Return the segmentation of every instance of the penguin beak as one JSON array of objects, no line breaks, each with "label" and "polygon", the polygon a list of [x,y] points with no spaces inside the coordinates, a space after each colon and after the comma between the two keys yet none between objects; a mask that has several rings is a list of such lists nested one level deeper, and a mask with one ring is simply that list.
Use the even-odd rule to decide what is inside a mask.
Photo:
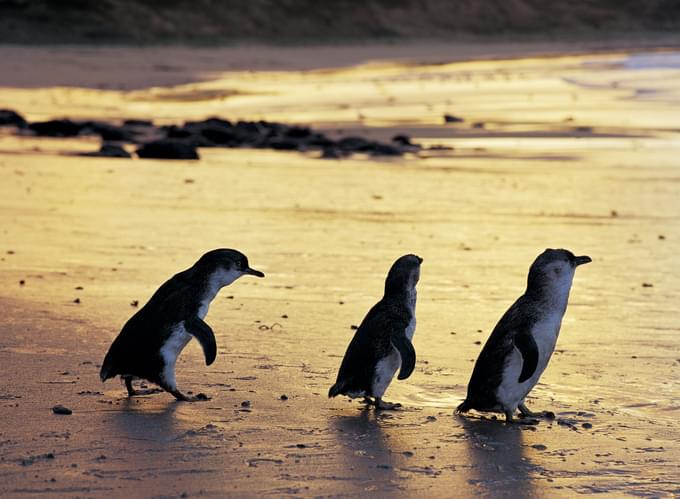
[{"label": "penguin beak", "polygon": [[592,262],[592,259],[588,256],[579,256],[575,257],[574,262],[575,266],[577,266],[585,264]]},{"label": "penguin beak", "polygon": [[247,268],[242,272],[245,274],[252,275],[257,277],[262,278],[265,276],[263,272],[251,268]]}]

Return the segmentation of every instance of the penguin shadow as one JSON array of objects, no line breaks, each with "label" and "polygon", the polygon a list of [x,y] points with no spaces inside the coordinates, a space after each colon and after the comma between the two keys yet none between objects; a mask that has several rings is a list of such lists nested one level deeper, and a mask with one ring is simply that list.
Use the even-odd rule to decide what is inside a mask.
[{"label": "penguin shadow", "polygon": [[360,409],[356,414],[335,416],[330,420],[330,426],[343,453],[346,467],[351,470],[353,476],[370,480],[378,473],[387,473],[382,477],[390,480],[397,480],[394,460],[390,445],[389,435],[385,433],[385,428],[393,417],[388,411],[377,411],[369,407]]},{"label": "penguin shadow", "polygon": [[134,440],[140,440],[156,442],[168,442],[176,439],[184,433],[183,425],[177,418],[176,412],[181,404],[171,400],[166,404],[152,408],[138,404],[139,399],[135,397],[126,397],[120,401],[119,410],[110,413],[111,421],[116,432],[122,437]]},{"label": "penguin shadow", "polygon": [[540,474],[540,469],[537,465],[533,464],[526,454],[526,447],[523,442],[524,431],[520,425],[508,425],[494,420],[471,418],[463,416],[457,416],[465,434],[466,454],[464,461],[468,466],[468,483],[488,488],[490,492],[502,490],[518,497],[533,497],[537,492],[534,477]]}]

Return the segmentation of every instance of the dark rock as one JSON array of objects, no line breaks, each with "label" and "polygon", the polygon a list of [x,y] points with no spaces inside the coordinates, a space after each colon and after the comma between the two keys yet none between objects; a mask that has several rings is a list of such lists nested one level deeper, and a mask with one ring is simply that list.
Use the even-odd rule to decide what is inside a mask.
[{"label": "dark rock", "polygon": [[27,122],[21,115],[16,112],[12,110],[6,109],[0,109],[0,127],[5,126],[14,126],[18,128],[26,128]]},{"label": "dark rock", "polygon": [[127,119],[123,121],[123,126],[130,127],[152,127],[154,123],[150,120],[131,119]]},{"label": "dark rock", "polygon": [[403,146],[410,146],[415,145],[411,142],[411,138],[407,135],[403,134],[393,136],[391,141],[399,144]]},{"label": "dark rock", "polygon": [[84,124],[67,119],[62,119],[58,120],[53,120],[42,122],[36,122],[28,124],[28,128],[34,132],[37,136],[62,137],[73,137],[79,135],[83,127]]},{"label": "dark rock", "polygon": [[306,127],[292,126],[287,129],[284,134],[285,137],[298,139],[305,138],[309,137],[312,133],[310,128]]},{"label": "dark rock", "polygon": [[543,444],[533,444],[531,447],[538,450],[547,450],[547,446]]},{"label": "dark rock", "polygon": [[251,404],[250,401],[246,400],[247,401],[243,401],[241,404],[242,407],[250,407]]},{"label": "dark rock", "polygon": [[484,129],[485,127],[485,123],[483,122],[476,122],[472,124],[472,128],[480,129]]},{"label": "dark rock", "polygon": [[52,408],[53,413],[61,415],[70,415],[72,414],[72,410],[62,405],[57,405]]},{"label": "dark rock", "polygon": [[206,127],[199,130],[199,134],[214,145],[230,147],[236,147],[242,143],[242,140],[239,134],[232,128]]},{"label": "dark rock", "polygon": [[443,118],[445,123],[459,123],[464,122],[464,119],[456,116],[455,115],[445,114]]},{"label": "dark rock", "polygon": [[199,156],[194,145],[178,140],[164,139],[146,143],[137,149],[137,155],[141,158],[188,160],[198,160]]},{"label": "dark rock", "polygon": [[364,152],[371,149],[374,143],[361,137],[350,136],[341,139],[337,142],[337,146],[341,149],[345,151],[356,152]]},{"label": "dark rock", "polygon": [[594,426],[592,424],[588,422],[584,422],[583,424],[582,422],[582,427],[586,429],[590,429]]},{"label": "dark rock", "polygon": [[335,142],[323,134],[321,133],[312,133],[306,140],[305,142],[307,146],[312,147],[324,148],[334,146]]},{"label": "dark rock", "polygon": [[279,138],[268,141],[267,145],[273,149],[278,150],[301,150],[305,148],[301,143],[296,140],[287,139]]},{"label": "dark rock", "polygon": [[102,144],[102,145],[99,151],[93,152],[82,153],[81,156],[100,157],[130,158],[131,158],[131,154],[122,147],[122,146],[114,144]]},{"label": "dark rock", "polygon": [[161,130],[165,133],[166,137],[171,138],[188,138],[196,135],[196,131],[184,127],[180,127],[175,125],[171,125],[162,127]]},{"label": "dark rock", "polygon": [[234,127],[247,134],[259,136],[264,134],[264,132],[272,128],[272,124],[263,121],[259,122],[238,121]]},{"label": "dark rock", "polygon": [[230,128],[233,126],[230,121],[215,117],[212,117],[205,120],[199,121],[193,121],[185,122],[185,128],[195,128],[200,129],[205,127],[224,128]]},{"label": "dark rock", "polygon": [[402,151],[396,147],[386,144],[375,142],[372,146],[370,150],[370,154],[374,156],[402,156]]},{"label": "dark rock", "polygon": [[340,159],[342,156],[336,147],[324,147],[323,150],[321,157],[323,159]]},{"label": "dark rock", "polygon": [[91,134],[100,135],[103,141],[119,141],[128,142],[132,140],[132,133],[128,130],[122,127],[103,122],[93,121],[88,121],[83,124],[80,134]]},{"label": "dark rock", "polygon": [[284,401],[288,400],[288,396],[284,394],[283,394],[280,396],[280,400]]}]

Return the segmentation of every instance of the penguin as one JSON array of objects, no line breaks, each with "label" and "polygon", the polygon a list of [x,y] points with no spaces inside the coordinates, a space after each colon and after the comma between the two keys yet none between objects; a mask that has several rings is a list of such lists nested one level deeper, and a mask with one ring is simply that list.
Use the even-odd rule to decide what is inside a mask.
[{"label": "penguin", "polygon": [[206,365],[211,365],[216,358],[217,348],[213,331],[203,320],[207,313],[211,302],[222,287],[227,286],[243,275],[250,275],[262,278],[265,274],[250,267],[246,256],[234,249],[216,249],[206,253],[191,267],[173,276],[158,289],[144,306],[129,319],[111,345],[101,367],[100,376],[102,382],[119,374],[124,382],[130,397],[144,393],[135,391],[132,385],[133,379],[144,379],[156,384],[180,401],[207,400],[205,396],[188,397],[177,389],[175,377],[175,363],[181,352],[192,338],[196,338],[201,345],[205,356]]},{"label": "penguin", "polygon": [[576,267],[593,261],[587,256],[576,256],[566,249],[547,249],[534,260],[529,270],[526,290],[505,313],[495,327],[477,359],[468,385],[466,398],[455,411],[461,414],[472,409],[480,411],[503,412],[508,423],[513,422],[513,414],[518,408],[522,416],[540,416],[526,408],[525,398],[537,383],[546,367],[554,350],[568,302],[569,294]]},{"label": "penguin", "polygon": [[358,328],[346,351],[335,383],[329,390],[329,398],[342,394],[352,398],[363,397],[368,406],[374,405],[376,409],[395,409],[401,405],[385,402],[382,398],[395,373],[399,370],[398,380],[408,379],[415,367],[416,355],[412,342],[416,324],[415,310],[416,300],[416,285],[419,279],[422,258],[409,253],[397,259],[390,269],[386,278],[384,295],[380,301],[372,307]]}]

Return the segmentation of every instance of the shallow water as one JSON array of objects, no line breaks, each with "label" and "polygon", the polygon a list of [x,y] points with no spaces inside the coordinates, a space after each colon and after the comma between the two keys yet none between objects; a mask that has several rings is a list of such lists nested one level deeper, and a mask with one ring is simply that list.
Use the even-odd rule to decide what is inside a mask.
[{"label": "shallow water", "polygon": [[[63,154],[97,148],[93,141],[34,139],[0,135],[1,296],[6,319],[0,326],[2,493],[17,496],[39,492],[79,495],[124,494],[143,486],[144,494],[238,495],[447,495],[570,496],[594,492],[670,496],[680,493],[679,299],[680,183],[676,99],[650,99],[635,85],[611,85],[612,81],[640,82],[670,96],[680,87],[677,73],[654,54],[649,64],[643,55],[593,56],[417,66],[375,65],[331,71],[227,73],[217,80],[168,89],[119,92],[74,89],[0,90],[0,96],[31,117],[152,117],[166,121],[210,116],[303,122],[383,138],[405,131],[417,141],[452,145],[455,150],[383,161],[360,157],[340,161],[316,159],[315,155],[254,150],[204,150],[198,163],[82,158]],[[176,404],[165,393],[128,402],[117,382],[100,385],[96,366],[120,326],[163,280],[194,262],[205,250],[222,246],[240,248],[267,279],[243,279],[220,292],[207,318],[217,335],[219,352],[215,365],[205,368],[199,347],[192,342],[178,364],[178,386],[214,396],[207,404]],[[452,417],[451,410],[462,400],[475,357],[501,314],[523,292],[528,266],[545,247],[565,247],[593,257],[593,263],[578,269],[555,355],[529,401],[530,408],[555,411],[557,421],[510,428],[496,421]],[[404,411],[376,415],[344,400],[325,398],[353,330],[382,292],[384,275],[395,258],[409,251],[424,257],[417,307],[417,369],[407,381],[393,383],[385,397],[404,404]],[[59,402],[74,408],[73,417],[54,417],[49,409]],[[222,100],[206,99],[215,88],[242,92]],[[463,125],[441,125],[443,112],[464,116]]]}]

